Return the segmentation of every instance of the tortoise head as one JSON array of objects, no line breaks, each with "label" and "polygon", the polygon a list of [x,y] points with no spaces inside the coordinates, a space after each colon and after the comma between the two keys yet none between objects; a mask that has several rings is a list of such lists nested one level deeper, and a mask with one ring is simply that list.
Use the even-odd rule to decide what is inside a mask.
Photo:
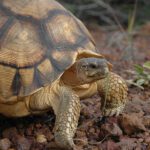
[{"label": "tortoise head", "polygon": [[111,65],[107,60],[103,58],[90,57],[88,58],[83,58],[76,60],[76,61],[69,69],[65,71],[61,78],[63,82],[67,85],[80,85],[90,83],[104,78],[107,77],[108,73],[112,66]]},{"label": "tortoise head", "polygon": [[76,71],[78,80],[79,80],[85,83],[93,82],[94,81],[105,78],[108,74],[109,72],[109,68],[107,60],[103,58],[97,58],[91,57],[89,58],[84,58],[77,60],[76,65]]}]

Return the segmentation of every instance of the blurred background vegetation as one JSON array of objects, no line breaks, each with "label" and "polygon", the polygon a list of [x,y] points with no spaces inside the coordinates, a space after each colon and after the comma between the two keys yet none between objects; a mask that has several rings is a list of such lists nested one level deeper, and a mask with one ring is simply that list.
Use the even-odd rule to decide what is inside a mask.
[{"label": "blurred background vegetation", "polygon": [[[118,56],[118,59],[121,61],[133,62],[134,67],[132,70],[128,70],[128,73],[132,74],[132,78],[127,82],[131,85],[134,85],[142,89],[146,86],[150,84],[150,61],[145,60],[145,62],[142,66],[139,61],[142,50],[146,56],[146,52],[144,52],[147,48],[143,49],[137,44],[145,46],[145,44],[140,42],[136,42],[138,35],[140,36],[141,40],[145,39],[149,41],[150,39],[150,0],[57,0],[62,4],[76,16],[81,19],[85,23],[88,28],[92,25],[93,29],[98,33],[102,35],[102,33],[98,31],[98,28],[102,29],[106,33],[106,39],[103,46],[98,48],[105,49],[110,49],[114,48],[117,52],[111,51],[111,55],[110,58],[113,58],[113,54]],[[119,57],[117,54],[120,49]],[[95,39],[100,40],[101,39],[97,39],[99,36]],[[105,50],[104,54],[107,52]]]},{"label": "blurred background vegetation", "polygon": [[57,0],[61,3],[72,12],[79,18],[84,21],[88,21],[91,20],[101,25],[111,25],[111,26],[120,24],[125,27],[128,25],[130,19],[133,14],[134,11],[136,19],[135,25],[140,25],[148,21],[150,21],[150,0]]}]

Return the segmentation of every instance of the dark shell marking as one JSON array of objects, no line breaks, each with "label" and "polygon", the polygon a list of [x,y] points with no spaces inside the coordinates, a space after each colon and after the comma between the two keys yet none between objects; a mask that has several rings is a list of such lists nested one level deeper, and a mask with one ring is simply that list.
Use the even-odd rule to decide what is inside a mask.
[{"label": "dark shell marking", "polygon": [[[43,3],[51,3],[52,5],[47,6],[46,11],[48,12],[43,11],[39,17],[38,16],[39,12],[37,12],[38,9],[34,10],[32,15],[18,13],[20,4],[28,6],[27,3],[32,4],[34,8],[38,7],[38,1],[34,0],[24,0],[24,3],[18,2],[18,4],[16,0],[11,0],[10,5],[14,1],[17,5],[15,6],[16,8],[9,6],[5,6],[4,0],[0,0],[0,15],[7,19],[0,27],[0,84],[1,86],[0,91],[0,95],[5,98],[13,96],[23,96],[31,94],[38,89],[52,83],[55,80],[69,67],[74,63],[76,56],[78,52],[77,49],[86,47],[90,49],[89,43],[94,45],[93,41],[88,32],[82,23],[69,12],[65,9],[58,3],[52,0],[48,0],[42,1],[40,0],[40,4],[47,5]],[[2,82],[3,79],[6,82]],[[7,1],[8,4],[10,0]],[[92,49],[94,51],[96,50]]]}]

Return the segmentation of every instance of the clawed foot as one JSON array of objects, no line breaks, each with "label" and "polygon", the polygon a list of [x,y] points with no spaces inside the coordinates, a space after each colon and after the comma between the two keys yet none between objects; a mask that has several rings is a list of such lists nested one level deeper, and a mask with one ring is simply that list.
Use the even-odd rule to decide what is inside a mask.
[{"label": "clawed foot", "polygon": [[102,113],[103,116],[117,116],[123,111],[124,107],[124,105],[114,108],[108,109],[104,109],[104,111]]},{"label": "clawed foot", "polygon": [[73,139],[72,139],[68,140],[70,139],[65,139],[65,135],[63,136],[58,135],[58,137],[55,133],[55,139],[59,147],[63,150],[74,150],[75,145],[73,141]]}]

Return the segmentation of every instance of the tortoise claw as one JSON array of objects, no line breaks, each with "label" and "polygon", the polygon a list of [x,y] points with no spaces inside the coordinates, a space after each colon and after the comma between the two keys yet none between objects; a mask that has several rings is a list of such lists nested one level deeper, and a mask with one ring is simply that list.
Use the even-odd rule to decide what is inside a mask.
[{"label": "tortoise claw", "polygon": [[124,105],[120,106],[116,108],[106,109],[102,112],[103,116],[117,116],[123,111],[124,107]]}]

